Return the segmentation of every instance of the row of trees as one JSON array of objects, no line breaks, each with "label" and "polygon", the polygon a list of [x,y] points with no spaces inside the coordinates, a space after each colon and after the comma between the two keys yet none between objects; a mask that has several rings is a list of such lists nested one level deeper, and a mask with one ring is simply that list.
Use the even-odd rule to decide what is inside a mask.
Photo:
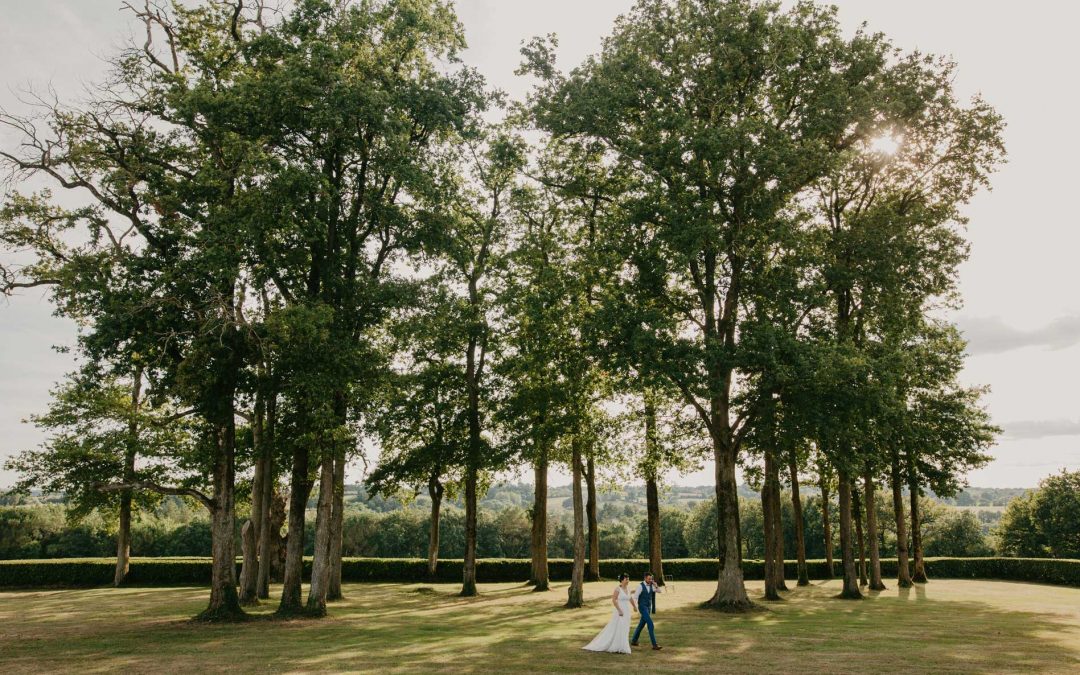
[{"label": "row of trees", "polygon": [[[111,556],[114,551],[118,524],[101,512],[72,523],[61,504],[26,504],[18,506],[0,506],[0,559],[82,558]],[[428,553],[430,514],[426,508],[407,507],[381,512],[346,504],[343,523],[342,550],[344,556],[391,558],[421,558]],[[212,550],[210,525],[200,506],[184,507],[182,502],[167,500],[161,507],[135,517],[130,530],[133,557],[208,556]],[[926,556],[964,557],[1018,553],[1004,548],[1016,531],[1004,528],[992,537],[971,511],[951,508],[930,499],[920,513]],[[661,506],[659,518],[664,559],[716,557],[715,504],[710,498],[689,506]],[[531,521],[525,508],[482,503],[478,513],[477,555],[481,558],[529,558],[531,545]],[[647,558],[649,551],[649,529],[645,509],[612,508],[611,494],[602,492],[598,523],[599,560]],[[740,497],[740,529],[743,558],[759,560],[764,553],[764,520],[760,501]],[[462,559],[465,548],[464,512],[458,504],[444,504],[440,520],[439,559]],[[811,495],[804,503],[804,551],[808,559],[825,559],[826,545],[820,498]],[[565,559],[573,556],[572,513],[553,509],[548,518],[548,556]],[[896,538],[891,516],[892,503],[881,495],[878,500],[879,542],[882,557],[896,557]],[[790,499],[782,502],[782,535],[785,550],[796,551],[797,535]],[[314,554],[314,520],[309,518],[305,540],[305,555]],[[836,547],[837,522],[835,504],[830,508],[833,551]],[[277,581],[276,566],[272,565],[271,579]]]},{"label": "row of trees", "polygon": [[[465,527],[463,595],[475,595],[478,498],[496,472],[522,462],[534,467],[536,497],[532,513],[533,584],[547,589],[547,473],[562,463],[572,476],[574,569],[567,605],[581,606],[583,580],[598,576],[597,479],[604,467],[622,467],[647,483],[649,558],[661,573],[659,481],[668,472],[715,461],[718,586],[711,604],[736,611],[750,606],[742,576],[736,468],[761,476],[769,598],[782,584],[780,475],[796,486],[812,472],[838,500],[845,597],[860,597],[854,556],[864,513],[873,587],[881,587],[875,509],[859,509],[889,485],[901,543],[907,540],[903,491],[908,489],[916,579],[920,578],[919,496],[925,487],[949,495],[994,436],[975,390],[957,383],[964,343],[939,312],[956,304],[956,268],[966,255],[960,210],[1002,159],[1001,120],[984,101],[958,102],[949,61],[898,51],[880,34],[842,35],[833,10],[805,2],[790,8],[747,0],[642,0],[618,22],[599,53],[565,75],[554,64],[555,38],[530,41],[519,73],[538,83],[527,101],[510,103],[458,59],[465,38],[450,5],[439,0],[298,1],[284,11],[235,0],[162,8],[149,1],[133,10],[148,36],[116,59],[113,77],[77,107],[40,100],[39,116],[0,115],[20,141],[1,156],[16,178],[45,178],[85,198],[77,207],[46,192],[9,194],[0,216],[0,241],[28,258],[2,268],[4,290],[50,285],[58,313],[77,319],[83,368],[61,387],[41,424],[54,431],[48,444],[13,461],[29,485],[67,493],[80,509],[119,509],[117,582],[124,580],[132,509],[155,494],[184,495],[206,506],[212,524],[214,571],[207,619],[242,617],[241,604],[268,597],[273,495],[283,481],[288,484],[287,550],[279,612],[321,614],[340,592],[345,467],[369,438],[382,449],[369,483],[374,491],[426,490],[431,500],[430,565],[437,565],[441,500],[464,495]],[[307,602],[300,597],[306,504],[317,484],[314,560]],[[241,579],[235,579],[233,534],[238,489],[251,492]],[[907,551],[901,546],[901,583],[908,583]]]}]

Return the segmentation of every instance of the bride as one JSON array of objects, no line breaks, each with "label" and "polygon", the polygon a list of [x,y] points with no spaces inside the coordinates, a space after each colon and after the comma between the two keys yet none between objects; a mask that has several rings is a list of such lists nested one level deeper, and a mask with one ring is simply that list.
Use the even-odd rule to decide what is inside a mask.
[{"label": "bride", "polygon": [[612,593],[611,600],[614,607],[610,621],[596,638],[582,649],[591,651],[620,653],[631,654],[629,639],[631,606],[636,611],[636,604],[628,588],[629,575],[624,573],[619,576],[619,585]]}]

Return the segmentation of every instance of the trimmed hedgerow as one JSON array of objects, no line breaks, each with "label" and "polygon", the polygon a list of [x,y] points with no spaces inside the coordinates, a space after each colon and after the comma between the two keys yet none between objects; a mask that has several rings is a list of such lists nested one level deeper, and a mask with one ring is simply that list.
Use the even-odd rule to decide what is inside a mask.
[{"label": "trimmed hedgerow", "polygon": [[[1080,560],[1004,558],[929,558],[925,561],[930,578],[992,579],[1080,586]],[[109,585],[112,581],[115,563],[111,558],[0,561],[0,587],[80,587]],[[342,575],[343,581],[413,583],[430,581],[457,582],[462,578],[463,560],[443,560],[439,562],[435,579],[428,579],[425,559],[347,558],[343,562]],[[127,583],[134,585],[202,585],[210,582],[211,568],[209,558],[134,558]],[[477,576],[479,582],[525,582],[530,575],[530,561],[526,559],[482,559],[477,562]],[[718,561],[707,559],[676,559],[663,562],[665,575],[677,581],[710,580],[718,577]],[[650,566],[647,560],[602,560],[600,566],[601,577],[612,580],[624,572],[636,579],[641,578]],[[565,559],[549,560],[549,577],[556,582],[570,580],[573,561]],[[746,580],[760,580],[764,574],[762,561],[749,560],[742,563]],[[810,579],[823,579],[828,576],[826,561],[812,560],[807,562]],[[896,559],[882,559],[882,574],[887,579],[896,577]],[[785,566],[787,578],[796,578],[796,564],[789,560]],[[305,577],[311,572],[309,558],[305,563]],[[840,573],[839,563],[834,561],[834,577]]]}]

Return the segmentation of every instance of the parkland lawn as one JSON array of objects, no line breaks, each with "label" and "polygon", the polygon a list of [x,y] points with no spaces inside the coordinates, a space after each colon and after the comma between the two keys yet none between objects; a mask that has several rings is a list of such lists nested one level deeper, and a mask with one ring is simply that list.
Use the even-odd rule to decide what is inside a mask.
[{"label": "parkland lawn", "polygon": [[[840,583],[828,582],[786,593],[784,602],[763,603],[767,611],[732,616],[700,608],[715,584],[685,581],[658,598],[657,629],[663,651],[636,648],[631,656],[587,653],[580,650],[609,619],[611,582],[587,583],[585,609],[564,610],[565,583],[546,593],[534,593],[519,584],[482,584],[480,598],[459,599],[455,585],[346,584],[346,600],[333,604],[326,620],[268,621],[272,603],[253,609],[254,620],[238,625],[205,625],[188,620],[204,607],[208,591],[201,588],[145,588],[0,592],[0,672],[272,672],[327,671],[511,673],[543,672],[807,672],[811,673],[926,672],[1080,672],[1080,589],[991,581],[934,580],[908,592],[891,587],[860,602],[834,600]],[[761,582],[748,584],[752,596],[761,597]]]}]

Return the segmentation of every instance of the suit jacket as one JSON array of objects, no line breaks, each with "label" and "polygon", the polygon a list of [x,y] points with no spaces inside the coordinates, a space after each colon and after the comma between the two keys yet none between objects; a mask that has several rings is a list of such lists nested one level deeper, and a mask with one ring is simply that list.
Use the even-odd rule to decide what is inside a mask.
[{"label": "suit jacket", "polygon": [[656,591],[653,591],[651,587],[647,585],[642,581],[639,586],[638,595],[638,603],[639,611],[650,613],[655,613],[656,609]]}]

